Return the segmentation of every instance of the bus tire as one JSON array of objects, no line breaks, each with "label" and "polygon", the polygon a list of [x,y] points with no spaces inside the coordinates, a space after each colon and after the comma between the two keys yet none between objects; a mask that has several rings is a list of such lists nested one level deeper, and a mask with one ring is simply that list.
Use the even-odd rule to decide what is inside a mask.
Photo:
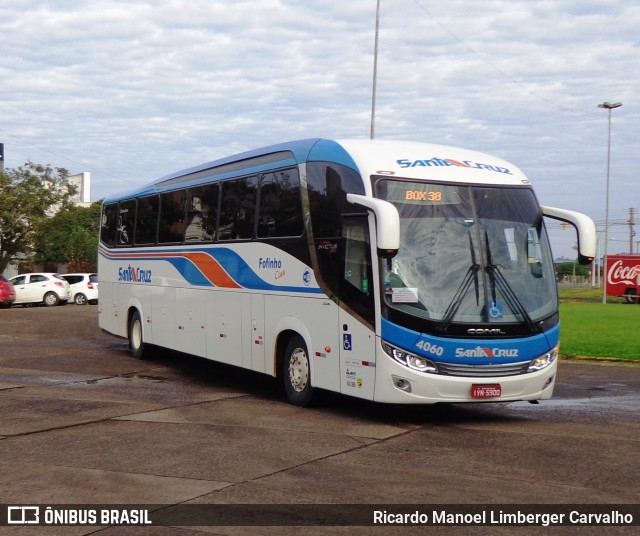
[{"label": "bus tire", "polygon": [[137,359],[146,359],[146,347],[143,336],[143,327],[140,314],[137,310],[132,313],[130,318],[128,334],[129,346],[133,356]]},{"label": "bus tire", "polygon": [[311,383],[311,375],[309,354],[305,343],[302,337],[295,335],[288,342],[285,349],[283,364],[283,380],[286,394],[289,401],[294,405],[304,407],[310,405],[314,395],[314,389]]}]

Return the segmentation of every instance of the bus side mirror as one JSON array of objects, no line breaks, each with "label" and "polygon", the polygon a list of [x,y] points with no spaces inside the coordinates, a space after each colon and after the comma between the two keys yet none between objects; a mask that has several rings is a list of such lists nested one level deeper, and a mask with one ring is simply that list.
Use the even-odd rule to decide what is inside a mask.
[{"label": "bus side mirror", "polygon": [[356,194],[349,193],[346,200],[351,203],[363,206],[375,215],[376,223],[376,238],[378,254],[383,258],[392,258],[397,254],[400,244],[400,221],[398,211],[394,205],[387,201],[379,199]]},{"label": "bus side mirror", "polygon": [[587,265],[593,262],[596,255],[596,228],[591,218],[581,213],[553,207],[543,206],[541,207],[543,215],[555,219],[571,224],[577,230],[578,244],[578,262],[583,265]]}]

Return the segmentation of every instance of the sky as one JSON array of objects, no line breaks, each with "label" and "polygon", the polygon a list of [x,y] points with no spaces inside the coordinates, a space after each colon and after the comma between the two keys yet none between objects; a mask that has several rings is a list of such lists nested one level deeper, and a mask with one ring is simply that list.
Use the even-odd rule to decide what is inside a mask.
[{"label": "sky", "polygon": [[[5,168],[16,168],[29,161],[67,169],[70,173],[91,172],[91,200],[97,200],[185,168],[250,149],[301,138],[369,138],[371,125],[376,0],[11,0],[0,0],[0,142],[5,144]],[[609,254],[640,248],[640,135],[640,3],[636,0],[380,0],[375,138],[423,141],[474,149],[506,159],[526,172],[542,204],[584,212],[595,221],[604,250],[607,174],[609,168]],[[575,233],[550,219],[547,223],[556,257],[575,258]],[[607,167],[608,111],[597,106],[603,102],[623,102],[611,115],[611,160]],[[630,238],[630,208],[634,208],[637,234]]]}]

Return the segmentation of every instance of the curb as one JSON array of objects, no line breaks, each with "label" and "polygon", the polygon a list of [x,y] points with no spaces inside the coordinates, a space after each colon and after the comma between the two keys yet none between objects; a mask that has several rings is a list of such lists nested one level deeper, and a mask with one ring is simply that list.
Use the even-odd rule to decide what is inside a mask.
[{"label": "curb", "polygon": [[560,360],[567,361],[591,361],[598,362],[619,364],[640,365],[640,360],[636,359],[625,358],[605,357],[585,356],[569,355],[565,354],[560,356]]}]

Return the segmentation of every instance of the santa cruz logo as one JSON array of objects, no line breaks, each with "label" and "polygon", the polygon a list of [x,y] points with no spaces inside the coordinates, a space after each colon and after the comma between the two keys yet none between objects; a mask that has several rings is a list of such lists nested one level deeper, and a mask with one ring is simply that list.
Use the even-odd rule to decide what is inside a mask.
[{"label": "santa cruz logo", "polygon": [[139,268],[135,268],[130,265],[127,268],[118,268],[118,281],[132,282],[137,283],[151,283],[152,279],[152,271]]},{"label": "santa cruz logo", "polygon": [[518,357],[519,353],[519,349],[492,348],[478,346],[470,349],[456,348],[455,353],[455,357],[491,357],[489,358],[498,357]]},{"label": "santa cruz logo", "polygon": [[433,158],[425,160],[416,160],[400,159],[395,162],[402,168],[424,167],[451,166],[471,168],[493,171],[495,172],[512,175],[512,173],[508,168],[482,163],[475,162],[467,160],[463,161],[459,161],[452,159],[442,159],[434,156]]}]

